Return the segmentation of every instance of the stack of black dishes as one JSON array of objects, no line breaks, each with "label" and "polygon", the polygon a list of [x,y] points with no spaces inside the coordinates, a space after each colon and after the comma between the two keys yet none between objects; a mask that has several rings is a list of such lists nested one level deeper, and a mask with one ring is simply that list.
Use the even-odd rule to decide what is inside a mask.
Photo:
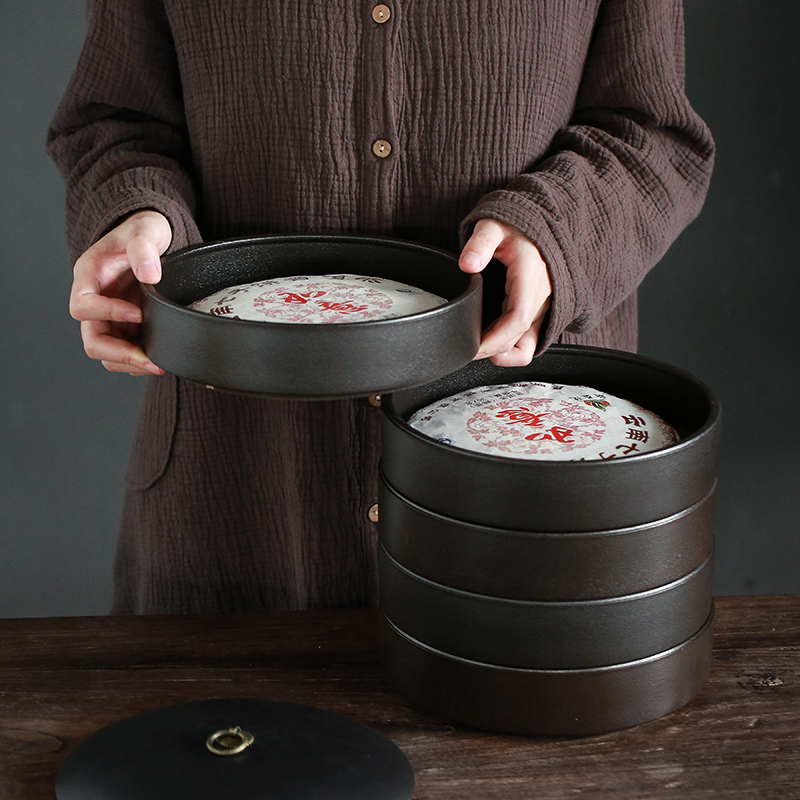
[{"label": "stack of black dishes", "polygon": [[[523,368],[499,368],[487,361],[475,362],[435,382],[385,397],[380,508],[380,585],[386,674],[393,686],[418,706],[453,720],[496,731],[530,735],[586,735],[623,728],[662,716],[684,705],[699,691],[707,676],[711,652],[713,529],[720,411],[709,388],[681,370],[630,354],[590,347],[556,346]],[[587,386],[634,402],[659,415],[677,430],[680,442],[660,450],[619,459],[591,461],[537,461],[478,454],[435,441],[410,427],[407,421],[415,411],[439,399],[476,386],[515,382],[520,379]]]},{"label": "stack of black dishes", "polygon": [[[384,413],[380,513],[380,571],[386,664],[389,680],[413,702],[449,718],[492,730],[535,735],[581,735],[621,728],[661,716],[688,702],[706,680],[711,646],[713,523],[720,408],[708,388],[681,370],[629,354],[589,347],[555,346],[524,368],[499,368],[486,361],[470,363],[479,345],[483,302],[488,320],[503,294],[503,270],[486,270],[482,276],[462,274],[452,252],[383,237],[290,235],[245,238],[191,247],[163,259],[163,281],[144,290],[143,346],[150,359],[168,371],[216,389],[314,400],[382,393]],[[510,383],[521,379],[585,386],[634,402],[664,418],[678,433],[681,441],[661,450],[609,461],[539,461],[484,455],[442,444],[409,427],[411,413],[442,398],[476,386]],[[330,325],[224,319],[186,306],[225,287],[270,278],[334,273],[373,275],[409,284],[446,299],[442,306],[404,317]]]}]

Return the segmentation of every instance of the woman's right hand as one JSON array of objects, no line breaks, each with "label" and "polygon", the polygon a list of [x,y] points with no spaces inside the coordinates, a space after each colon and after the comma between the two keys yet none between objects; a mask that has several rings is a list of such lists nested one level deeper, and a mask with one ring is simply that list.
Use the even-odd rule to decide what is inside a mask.
[{"label": "woman's right hand", "polygon": [[132,375],[163,374],[162,370],[150,361],[139,345],[139,333],[142,320],[142,296],[140,283],[155,284],[161,280],[160,256],[168,249],[172,236],[171,227],[165,216],[153,210],[144,210],[132,214],[93,245],[76,261],[69,308],[71,316],[80,321],[84,348],[89,357],[100,361],[111,372],[126,372]]}]

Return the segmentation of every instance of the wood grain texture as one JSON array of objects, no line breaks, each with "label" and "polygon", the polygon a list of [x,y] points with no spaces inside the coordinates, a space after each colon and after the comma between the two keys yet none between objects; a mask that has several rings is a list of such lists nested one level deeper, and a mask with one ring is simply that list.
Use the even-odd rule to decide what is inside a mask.
[{"label": "wood grain texture", "polygon": [[216,616],[23,619],[0,621],[0,800],[53,800],[55,775],[61,762],[77,743],[107,723],[158,707],[212,697],[259,697],[304,703],[357,718],[393,739],[407,754],[415,770],[417,800],[478,798],[558,800],[571,797],[658,800],[662,798],[740,798],[764,800],[800,798],[800,596],[718,598],[711,677],[701,694],[688,706],[662,719],[616,733],[582,739],[532,739],[484,734],[414,710],[382,682],[376,639],[377,617],[375,610],[359,610]]}]

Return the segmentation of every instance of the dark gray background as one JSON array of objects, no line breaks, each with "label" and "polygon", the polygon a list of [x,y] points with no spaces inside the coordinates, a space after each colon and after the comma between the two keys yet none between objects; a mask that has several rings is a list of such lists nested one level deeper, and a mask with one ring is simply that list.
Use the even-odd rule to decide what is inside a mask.
[{"label": "dark gray background", "polygon": [[[688,95],[714,131],[718,146],[717,168],[706,208],[642,285],[640,351],[685,368],[712,385],[725,409],[719,497],[715,593],[720,594],[800,593],[800,464],[798,459],[800,388],[797,371],[800,324],[796,224],[800,214],[798,135],[800,128],[800,5],[784,0],[686,0]],[[141,392],[140,380],[110,374],[83,355],[77,325],[66,313],[71,274],[65,243],[62,181],[44,153],[45,130],[77,58],[84,30],[83,0],[0,0],[0,93],[0,278],[0,616],[103,614],[109,608],[113,557],[124,470]]]}]

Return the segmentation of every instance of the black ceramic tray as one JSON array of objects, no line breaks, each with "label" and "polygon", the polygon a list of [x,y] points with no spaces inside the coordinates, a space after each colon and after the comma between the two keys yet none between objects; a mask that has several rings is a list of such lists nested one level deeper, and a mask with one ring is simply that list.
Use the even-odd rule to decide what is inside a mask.
[{"label": "black ceramic tray", "polygon": [[[481,324],[481,278],[460,272],[455,255],[426,245],[378,237],[355,236],[296,235],[247,238],[191,247],[163,258],[163,280],[155,287],[144,286],[143,348],[158,366],[179,376],[220,389],[277,396],[312,398],[352,397],[423,384],[469,363],[477,351]],[[348,273],[382,277],[413,285],[446,298],[448,302],[439,308],[396,319],[336,324],[314,324],[261,322],[227,319],[188,309],[189,304],[228,286],[265,279],[300,274],[317,274]]]},{"label": "black ceramic tray", "polygon": [[415,782],[410,763],[395,744],[371,728],[355,720],[308,706],[257,699],[216,699],[159,709],[111,724],[79,744],[63,764],[57,777],[56,796],[60,800],[217,800],[228,797],[245,800],[410,800]]},{"label": "black ceramic tray", "polygon": [[453,657],[411,640],[382,617],[382,635],[386,677],[392,686],[417,706],[453,721],[496,732],[534,736],[586,736],[627,728],[668,714],[689,702],[701,689],[708,676],[711,656],[713,609],[700,631],[679,646],[645,659],[597,669],[571,670],[531,670],[504,668]]},{"label": "black ceramic tray", "polygon": [[545,533],[508,530],[470,524],[428,511],[396,493],[381,474],[379,501],[381,542],[389,555],[411,572],[453,588],[484,595],[525,600],[586,600],[612,597],[645,591],[674,581],[695,569],[710,555],[713,546],[715,490],[693,506],[667,518],[638,526],[601,531]]},{"label": "black ceramic tray", "polygon": [[[716,482],[720,411],[718,402],[707,386],[683,370],[632,354],[600,348],[564,345],[552,347],[526,367],[501,368],[483,359],[434,382],[384,398],[382,468],[387,480],[402,496],[435,513],[474,524],[509,529],[545,532],[595,531],[639,525],[672,516],[696,504],[709,494]],[[660,450],[620,459],[576,462],[527,460],[485,455],[442,444],[412,429],[406,422],[413,412],[439,399],[476,386],[511,382],[529,380],[585,385],[637,403],[661,416],[678,431],[681,442]]]},{"label": "black ceramic tray", "polygon": [[567,601],[520,601],[465,592],[414,575],[379,548],[380,608],[390,622],[406,635],[437,650],[466,659],[512,667],[543,669],[571,669],[599,667],[647,657],[675,646],[697,632],[708,615],[712,602],[713,561],[711,555],[698,569],[671,583],[645,592],[599,600]]}]

